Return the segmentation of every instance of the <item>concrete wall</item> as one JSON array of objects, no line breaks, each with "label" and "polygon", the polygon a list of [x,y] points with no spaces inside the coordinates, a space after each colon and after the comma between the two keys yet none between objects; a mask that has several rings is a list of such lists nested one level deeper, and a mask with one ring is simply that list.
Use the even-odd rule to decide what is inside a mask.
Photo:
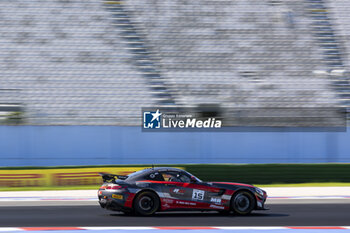
[{"label": "concrete wall", "polygon": [[42,166],[65,165],[128,164],[205,163],[309,163],[332,162],[350,162],[350,132],[335,132],[331,133],[319,132],[217,132],[188,133],[142,132],[140,127],[86,126],[0,126],[0,166]]}]

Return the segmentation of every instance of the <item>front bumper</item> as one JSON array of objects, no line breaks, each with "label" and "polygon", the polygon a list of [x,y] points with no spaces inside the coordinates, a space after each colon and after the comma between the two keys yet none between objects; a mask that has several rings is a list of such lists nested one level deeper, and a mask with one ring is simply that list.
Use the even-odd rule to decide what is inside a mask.
[{"label": "front bumper", "polygon": [[254,209],[259,210],[267,210],[269,209],[265,207],[265,203],[267,198],[267,195],[265,191],[263,196],[255,195],[256,197],[256,208]]}]

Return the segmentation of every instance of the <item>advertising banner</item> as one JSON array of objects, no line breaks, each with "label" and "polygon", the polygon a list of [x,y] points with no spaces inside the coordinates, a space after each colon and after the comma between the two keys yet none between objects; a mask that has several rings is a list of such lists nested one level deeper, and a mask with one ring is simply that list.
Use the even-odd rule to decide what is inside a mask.
[{"label": "advertising banner", "polygon": [[144,169],[150,167],[94,167],[92,168],[75,168],[53,169],[39,169],[17,170],[0,170],[0,187],[36,187],[59,186],[75,186],[94,185],[98,185],[102,183],[102,180],[99,174],[100,172],[121,175],[127,175],[136,171]]}]

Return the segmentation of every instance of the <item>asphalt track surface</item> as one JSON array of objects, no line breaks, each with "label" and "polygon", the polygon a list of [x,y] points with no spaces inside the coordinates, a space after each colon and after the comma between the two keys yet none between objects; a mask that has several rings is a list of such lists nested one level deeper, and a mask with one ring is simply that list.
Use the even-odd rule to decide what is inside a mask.
[{"label": "asphalt track surface", "polygon": [[338,226],[349,225],[350,221],[350,203],[338,203],[334,204],[274,204],[270,205],[270,210],[266,211],[255,211],[249,216],[221,215],[215,212],[163,212],[150,217],[128,216],[118,212],[113,212],[102,209],[98,205],[80,206],[26,206],[0,207],[0,227],[32,227],[87,226]]}]

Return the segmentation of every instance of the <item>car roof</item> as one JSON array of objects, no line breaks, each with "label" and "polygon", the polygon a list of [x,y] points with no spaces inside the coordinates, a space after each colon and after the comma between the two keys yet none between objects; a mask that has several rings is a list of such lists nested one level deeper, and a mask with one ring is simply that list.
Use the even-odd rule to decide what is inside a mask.
[{"label": "car roof", "polygon": [[178,171],[176,172],[185,171],[183,170],[178,168],[168,167],[155,167],[153,168],[147,168],[143,170],[142,174],[156,172],[172,171]]},{"label": "car roof", "polygon": [[160,171],[158,172],[165,171],[183,171],[182,169],[170,167],[157,167],[153,168],[149,168],[152,169],[155,171]]},{"label": "car roof", "polygon": [[134,181],[140,179],[146,175],[147,175],[153,172],[159,172],[170,171],[185,172],[184,170],[176,168],[170,167],[156,167],[152,168],[147,168],[139,171],[137,175],[135,173],[134,177],[131,173],[130,175],[132,175],[128,177],[127,180],[132,181],[132,180]]}]

